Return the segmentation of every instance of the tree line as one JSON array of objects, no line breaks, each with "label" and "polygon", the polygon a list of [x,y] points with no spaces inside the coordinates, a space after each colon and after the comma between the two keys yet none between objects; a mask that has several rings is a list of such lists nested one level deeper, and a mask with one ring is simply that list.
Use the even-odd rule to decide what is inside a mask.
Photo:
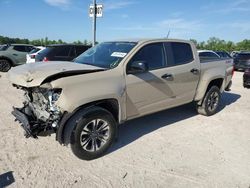
[{"label": "tree line", "polygon": [[214,37],[212,37],[207,40],[207,41],[198,42],[198,41],[194,39],[189,39],[194,42],[197,48],[197,49],[204,50],[211,50],[218,51],[222,50],[230,52],[235,51],[245,50],[250,51],[250,40],[246,39],[242,41],[235,43],[236,42],[222,40],[218,38]]},{"label": "tree line", "polygon": [[[66,44],[68,43],[62,40],[63,39],[55,40],[49,40],[48,37],[43,38],[34,40],[24,39],[17,38],[13,38],[2,36],[0,36],[0,44],[30,44],[36,46],[45,46],[53,44]],[[79,39],[78,41],[74,41],[73,44],[80,44],[87,45],[91,45],[91,42],[86,40],[80,41]]]},{"label": "tree line", "polygon": [[[197,48],[201,50],[205,49],[210,50],[224,50],[229,52],[233,51],[246,50],[250,51],[250,40],[246,39],[242,41],[236,43],[231,41],[226,41],[215,37],[211,37],[206,41],[198,42],[198,41],[194,39],[189,39],[194,42]],[[12,38],[1,36],[0,37],[0,44],[9,44],[14,43],[27,44],[31,44],[37,46],[46,46],[52,44],[66,44],[66,42],[61,40],[62,39],[56,40],[49,40],[48,37],[43,38],[34,40],[16,38]],[[81,41],[79,40],[72,43],[76,44],[91,45],[91,41],[86,40]]]}]

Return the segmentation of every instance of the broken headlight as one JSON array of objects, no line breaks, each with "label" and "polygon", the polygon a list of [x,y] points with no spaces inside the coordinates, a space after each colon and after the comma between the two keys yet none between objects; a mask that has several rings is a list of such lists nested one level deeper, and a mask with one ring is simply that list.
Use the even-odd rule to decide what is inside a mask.
[{"label": "broken headlight", "polygon": [[58,100],[62,91],[61,89],[56,89],[52,90],[49,90],[48,92],[48,96],[49,108],[51,112],[55,112],[59,111],[59,109],[56,105],[56,103]]}]

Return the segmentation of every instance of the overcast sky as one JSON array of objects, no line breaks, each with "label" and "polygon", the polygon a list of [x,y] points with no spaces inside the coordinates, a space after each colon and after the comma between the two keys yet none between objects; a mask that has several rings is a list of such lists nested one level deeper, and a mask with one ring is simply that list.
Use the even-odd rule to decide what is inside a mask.
[{"label": "overcast sky", "polygon": [[[250,39],[250,0],[208,0],[204,1],[196,0],[187,0],[189,1],[177,0],[172,1],[166,0],[97,0],[97,3],[104,4],[104,17],[97,20],[97,40],[101,41],[126,38],[153,38],[166,37],[170,30],[170,38],[195,39],[199,41],[207,40],[210,37],[214,36],[219,38],[236,42],[245,39]],[[0,35],[15,37],[34,39],[44,38],[46,35],[51,39],[61,39],[65,41],[70,42],[77,40],[92,39],[91,20],[88,16],[88,8],[92,1],[90,0],[0,0]]]}]

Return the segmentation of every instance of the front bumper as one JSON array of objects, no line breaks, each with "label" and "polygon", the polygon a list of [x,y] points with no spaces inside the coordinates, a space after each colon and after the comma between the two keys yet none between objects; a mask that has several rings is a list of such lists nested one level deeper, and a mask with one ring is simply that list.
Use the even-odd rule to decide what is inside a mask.
[{"label": "front bumper", "polygon": [[12,113],[16,119],[14,120],[17,121],[22,125],[20,126],[24,129],[25,133],[26,134],[24,134],[26,138],[33,137],[33,138],[37,138],[37,131],[35,131],[35,127],[33,124],[33,127],[30,123],[28,116],[24,113],[23,114],[22,109],[17,108],[13,107],[13,109]]},{"label": "front bumper", "polygon": [[26,107],[22,108],[17,108],[13,107],[12,115],[13,114],[15,118],[15,121],[18,121],[21,125],[25,132],[24,135],[27,138],[31,137],[34,138],[38,138],[38,136],[49,136],[57,131],[55,130],[57,129],[52,128],[51,125],[45,122],[40,122],[42,121],[37,120],[31,116],[27,115],[25,112]]}]

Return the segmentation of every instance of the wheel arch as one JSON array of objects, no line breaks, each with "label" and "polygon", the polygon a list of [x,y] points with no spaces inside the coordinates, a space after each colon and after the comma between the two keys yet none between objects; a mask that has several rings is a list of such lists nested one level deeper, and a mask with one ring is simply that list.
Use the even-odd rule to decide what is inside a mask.
[{"label": "wheel arch", "polygon": [[224,78],[220,77],[216,78],[213,79],[208,82],[207,83],[204,88],[203,91],[196,95],[195,100],[196,101],[198,101],[199,106],[202,102],[204,98],[204,97],[208,91],[209,91],[212,86],[216,86],[220,89],[221,93],[224,89],[222,89],[224,84]]},{"label": "wheel arch", "polygon": [[11,58],[1,55],[0,54],[0,59],[4,59],[10,62],[12,67],[13,65],[14,67],[14,62]]},{"label": "wheel arch", "polygon": [[71,113],[69,113],[65,112],[60,122],[59,127],[56,133],[56,140],[61,144],[68,145],[70,142],[70,136],[76,125],[76,124],[73,123],[78,119],[80,115],[82,116],[87,113],[94,107],[99,107],[104,109],[111,113],[118,124],[120,121],[120,110],[119,103],[117,99],[103,99],[105,100],[100,100],[88,103],[81,106],[76,109]]},{"label": "wheel arch", "polygon": [[207,89],[205,93],[207,93],[207,91],[213,86],[217,86],[221,91],[221,87],[222,89],[224,79],[222,78],[216,78],[218,79],[214,79],[210,81],[207,87]]}]

